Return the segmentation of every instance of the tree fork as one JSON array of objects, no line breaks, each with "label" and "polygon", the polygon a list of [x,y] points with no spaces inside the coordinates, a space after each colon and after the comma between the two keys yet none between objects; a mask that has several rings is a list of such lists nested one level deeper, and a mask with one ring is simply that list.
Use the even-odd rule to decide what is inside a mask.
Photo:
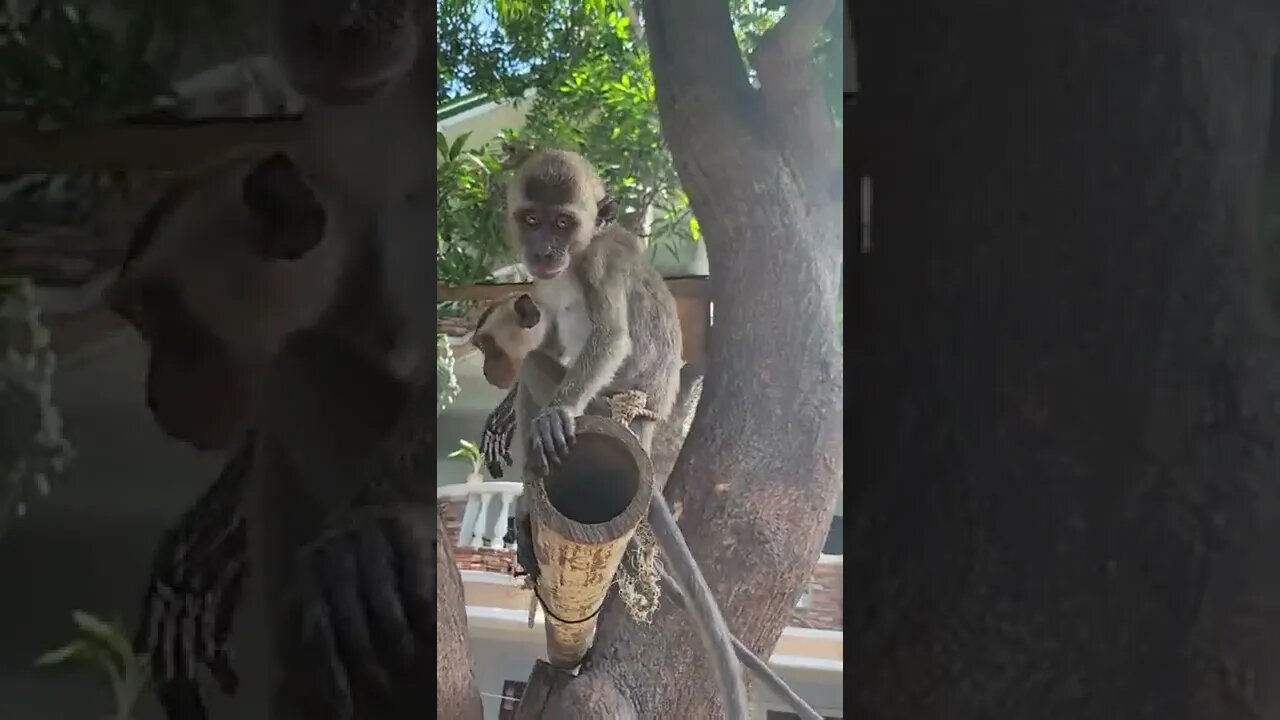
[{"label": "tree fork", "polygon": [[862,111],[875,193],[873,250],[860,264],[851,332],[860,394],[855,407],[853,450],[865,468],[848,487],[851,598],[845,621],[854,715],[872,718],[1259,718],[1280,716],[1280,490],[1276,482],[1280,402],[1276,317],[1263,305],[1257,223],[1267,113],[1269,64],[1277,38],[1274,5],[1244,0],[1089,0],[1074,2],[863,1],[855,8]]},{"label": "tree fork", "polygon": [[[707,237],[716,318],[708,340],[708,373],[698,411],[665,493],[672,507],[682,507],[681,529],[733,633],[757,656],[768,657],[786,625],[828,531],[842,472],[843,357],[836,342],[835,315],[843,242],[840,198],[831,193],[831,178],[838,165],[813,148],[835,145],[834,127],[825,102],[817,119],[794,114],[803,103],[770,101],[749,84],[724,0],[649,0],[643,4],[661,120],[679,175]],[[684,614],[665,602],[649,626],[635,625],[618,602],[606,603],[595,643],[577,678],[550,683],[542,717],[722,717],[720,695],[706,670],[703,648],[680,641],[691,633]],[[787,62],[770,83],[780,99],[790,87],[796,102],[817,91],[812,63]],[[788,32],[789,38],[776,40],[780,58],[796,58],[795,46],[811,51],[815,37],[806,32]],[[762,378],[744,387],[737,379]]]}]

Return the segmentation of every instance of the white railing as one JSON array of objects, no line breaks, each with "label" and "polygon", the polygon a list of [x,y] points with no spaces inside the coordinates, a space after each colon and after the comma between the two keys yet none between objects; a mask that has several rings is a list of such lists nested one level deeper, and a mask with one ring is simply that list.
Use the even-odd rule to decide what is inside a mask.
[{"label": "white railing", "polygon": [[486,534],[484,528],[490,507],[496,496],[501,502],[496,519],[492,526],[488,547],[498,549],[504,548],[503,538],[508,534],[508,522],[512,516],[514,503],[523,490],[522,482],[487,482],[455,484],[437,487],[437,501],[452,502],[466,501],[457,542],[459,547],[485,548],[484,538]]},{"label": "white railing", "polygon": [[[487,547],[502,549],[515,502],[522,492],[524,484],[517,482],[498,481],[451,484],[437,488],[437,500],[444,502],[465,502],[457,546],[478,548],[486,546],[484,539],[486,534],[491,535]],[[495,497],[499,497],[501,504],[489,534],[485,532],[485,521]],[[843,565],[843,555],[820,554],[816,564],[822,565],[833,564]]]}]

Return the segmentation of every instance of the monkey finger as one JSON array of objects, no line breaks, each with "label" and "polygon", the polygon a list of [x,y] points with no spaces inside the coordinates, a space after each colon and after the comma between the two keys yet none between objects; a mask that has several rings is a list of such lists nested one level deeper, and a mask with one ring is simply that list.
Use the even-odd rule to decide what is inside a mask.
[{"label": "monkey finger", "polygon": [[328,617],[336,646],[346,661],[347,669],[378,690],[389,688],[389,678],[379,662],[373,646],[365,608],[360,593],[361,580],[357,562],[351,547],[344,542],[333,542],[320,549],[318,577],[324,600],[329,610]]},{"label": "monkey finger", "polygon": [[562,462],[567,460],[574,439],[574,426],[573,419],[566,413],[558,413],[549,425],[549,430],[551,435],[552,445],[555,451],[557,461]]},{"label": "monkey finger", "polygon": [[395,569],[398,579],[401,604],[419,656],[426,656],[434,653],[436,620],[435,609],[436,595],[435,562],[433,547],[434,527],[424,521],[416,527],[412,521],[404,519],[392,519],[384,524],[384,531],[395,550]]},{"label": "monkey finger", "polygon": [[400,598],[399,583],[394,562],[394,551],[390,541],[381,527],[374,525],[357,537],[359,562],[361,567],[363,598],[368,612],[373,641],[379,656],[387,660],[387,664],[399,671],[407,671],[413,661],[414,647]]},{"label": "monkey finger", "polygon": [[239,677],[232,664],[230,656],[224,650],[206,662],[206,666],[215,679],[220,691],[225,695],[234,695],[238,689]]},{"label": "monkey finger", "polygon": [[162,601],[158,594],[154,578],[146,591],[143,602],[143,607],[140,617],[140,623],[134,636],[133,644],[136,651],[150,655],[158,645],[160,630]]},{"label": "monkey finger", "polygon": [[243,563],[240,568],[232,572],[230,585],[223,587],[221,591],[210,593],[202,618],[202,636],[201,659],[214,677],[222,693],[229,695],[234,694],[238,687],[238,676],[231,664],[228,652],[225,647],[231,628],[231,622],[238,599],[240,581],[243,577]]},{"label": "monkey finger", "polygon": [[181,663],[185,654],[182,650],[182,628],[184,621],[183,613],[184,607],[179,597],[170,602],[166,603],[167,611],[160,628],[157,651],[160,657],[155,669],[159,677],[166,681],[170,681],[187,677],[187,674]]},{"label": "monkey finger", "polygon": [[178,636],[179,646],[176,650],[179,660],[176,676],[195,680],[200,647],[201,610],[204,603],[202,598],[188,595],[183,600],[183,612],[178,630]]},{"label": "monkey finger", "polygon": [[167,720],[206,720],[208,715],[197,682],[188,680],[177,680],[158,684],[156,688],[157,698]]},{"label": "monkey finger", "polygon": [[215,603],[210,609],[210,614],[213,619],[212,638],[211,646],[217,650],[226,644],[232,630],[236,612],[238,608],[246,570],[246,562],[239,560],[222,576],[222,580],[214,592]]},{"label": "monkey finger", "polygon": [[550,467],[542,439],[539,435],[535,432],[530,444],[528,455],[528,462],[531,470],[537,475],[545,475],[549,471]]},{"label": "monkey finger", "polygon": [[283,689],[286,695],[291,696],[300,708],[309,709],[303,716],[309,718],[339,720],[354,720],[354,708],[348,674],[338,650],[328,612],[322,603],[316,602],[314,593],[306,592],[303,604],[296,609],[296,634],[290,643],[296,649],[287,655],[297,659],[286,670]]}]

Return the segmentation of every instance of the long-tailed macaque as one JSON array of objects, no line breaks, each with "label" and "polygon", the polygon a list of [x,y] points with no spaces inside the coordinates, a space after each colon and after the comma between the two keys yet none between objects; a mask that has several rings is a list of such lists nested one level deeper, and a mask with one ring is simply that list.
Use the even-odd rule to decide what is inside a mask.
[{"label": "long-tailed macaque", "polygon": [[[203,662],[229,691],[236,685],[224,648],[244,571],[246,545],[257,546],[251,565],[265,569],[257,577],[281,638],[273,644],[283,670],[306,670],[317,656],[343,670],[320,679],[339,689],[325,712],[357,702],[374,714],[431,706],[432,698],[421,682],[401,680],[375,692],[364,689],[369,677],[397,670],[406,677],[422,675],[434,665],[434,567],[425,535],[434,533],[434,496],[388,497],[358,507],[351,502],[362,489],[359,474],[401,416],[406,403],[404,385],[389,368],[406,320],[391,310],[381,284],[379,236],[285,154],[227,163],[186,181],[156,206],[108,299],[148,339],[152,356],[148,398],[163,427],[217,447],[237,428],[251,427],[216,483],[160,542],[145,603],[138,643],[151,654],[161,702],[172,719],[204,717],[194,670]],[[198,399],[229,389],[222,379],[233,379],[246,399],[203,426]],[[279,684],[298,689],[280,702],[282,714],[299,713],[316,691],[316,678],[293,678]],[[324,640],[298,626],[320,613],[333,628]],[[369,655],[372,632],[395,634],[397,642]],[[201,358],[223,357],[230,372],[211,372]],[[369,594],[382,604],[352,607],[351,599]],[[387,566],[408,568],[410,574],[378,575]]]},{"label": "long-tailed macaque", "polygon": [[[529,354],[538,352],[544,341],[548,324],[532,297],[526,293],[517,293],[490,304],[477,319],[471,342],[483,353],[485,379],[497,388],[512,390],[487,418],[480,443],[492,476],[500,478],[502,461],[511,464],[510,445],[514,423],[514,381]],[[674,455],[687,431],[696,403],[701,374],[683,372],[674,414],[659,423],[654,438],[671,436],[673,440],[664,451]],[[820,716],[764,662],[734,636],[731,640],[736,655],[741,664],[767,684],[772,692],[786,701],[806,720],[822,720]],[[691,613],[696,611],[685,592],[666,572],[659,569],[658,577],[663,590],[681,609]],[[655,458],[655,480],[659,492],[675,458]],[[551,373],[551,382],[558,382],[564,373],[562,368],[543,366]]]},{"label": "long-tailed macaque", "polygon": [[[630,424],[646,453],[651,449],[655,423],[668,417],[675,400],[680,377],[681,337],[675,301],[662,277],[646,258],[638,238],[616,223],[600,223],[601,216],[612,214],[612,205],[595,170],[578,153],[540,150],[520,164],[507,187],[506,227],[534,281],[534,297],[539,307],[550,316],[551,325],[540,352],[529,354],[521,368],[516,401],[516,435],[529,446],[522,470],[526,486],[569,457],[574,443],[575,418],[587,411],[589,405],[631,391],[643,392],[647,404]],[[729,718],[748,717],[745,689],[728,629],[661,493],[654,493],[648,518],[676,581],[691,599],[691,617],[709,652],[716,677],[726,697]],[[518,560],[536,583],[538,567],[527,504],[521,501],[516,520]],[[558,383],[548,373],[555,364],[564,369]]]},{"label": "long-tailed macaque", "polygon": [[[246,506],[255,566],[279,569],[259,575],[276,614],[276,717],[381,717],[428,708],[430,692],[420,682],[406,683],[403,677],[421,678],[435,660],[426,649],[434,644],[434,498],[432,493],[367,492],[364,470],[337,477],[335,468],[375,468],[388,433],[404,424],[427,383],[421,368],[434,344],[434,266],[430,252],[434,134],[429,128],[434,106],[426,54],[417,52],[425,5],[415,0],[362,0],[350,4],[278,0],[268,5],[277,41],[276,55],[291,82],[309,101],[304,117],[303,162],[350,213],[334,275],[317,281],[315,292],[281,283],[306,300],[321,299],[316,312],[272,325],[268,351],[253,354],[248,365],[212,352],[201,354],[210,370],[152,384],[151,401],[163,426],[205,448],[223,447],[247,425],[255,431],[238,449],[218,485],[243,484],[253,491]],[[143,635],[154,655],[189,656],[175,674],[173,664],[157,663],[161,693],[195,699],[170,717],[201,717],[190,639],[164,628],[213,625],[201,602],[211,589],[186,583],[174,594],[165,587],[166,578],[200,576],[183,570],[216,561],[220,553],[198,542],[195,515],[233,517],[237,505],[215,489],[182,522],[161,545],[149,595],[162,631]],[[193,221],[237,239],[261,233],[259,216],[242,225],[233,224],[250,204],[248,196],[224,218],[214,209],[184,209]],[[203,271],[229,280],[211,292],[237,294],[238,272],[257,259],[217,257]],[[261,299],[262,313],[297,300],[282,292]],[[298,232],[311,235],[309,220],[293,215]],[[389,566],[416,571],[391,577],[381,570]],[[153,369],[162,352],[151,333]],[[458,716],[478,717],[479,707],[458,710]],[[222,394],[222,388],[238,383],[245,392]],[[323,244],[299,256],[310,261]],[[209,314],[226,319],[215,304]]]}]

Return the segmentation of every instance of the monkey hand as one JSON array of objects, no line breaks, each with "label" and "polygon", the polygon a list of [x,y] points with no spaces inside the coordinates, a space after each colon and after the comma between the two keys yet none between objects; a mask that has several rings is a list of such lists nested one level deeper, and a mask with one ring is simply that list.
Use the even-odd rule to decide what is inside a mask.
[{"label": "monkey hand", "polygon": [[537,559],[534,548],[530,515],[528,512],[518,512],[515,518],[515,540],[517,559],[517,563],[527,576],[530,582],[535,582],[539,574]]},{"label": "monkey hand", "polygon": [[510,448],[515,429],[515,420],[513,408],[500,406],[487,418],[481,441],[481,447],[489,474],[496,479],[503,477],[503,463],[509,466],[513,463]]},{"label": "monkey hand", "polygon": [[551,469],[567,459],[572,449],[575,439],[575,418],[568,408],[561,406],[549,406],[533,419],[530,446],[529,461],[534,472],[539,475],[546,475]]},{"label": "monkey hand", "polygon": [[366,716],[427,717],[435,698],[423,678],[435,659],[434,507],[402,505],[358,508],[301,553],[296,589],[288,605],[283,640],[291,664],[284,679],[284,690],[309,718],[343,720]]},{"label": "monkey hand", "polygon": [[142,624],[133,642],[140,653],[148,657],[159,702],[168,720],[204,720],[207,716],[196,672],[200,664],[209,670],[223,693],[232,694],[238,687],[238,677],[232,667],[226,644],[231,630],[245,571],[245,527],[238,515],[193,513],[163,538],[154,560],[152,575],[143,601]]}]

